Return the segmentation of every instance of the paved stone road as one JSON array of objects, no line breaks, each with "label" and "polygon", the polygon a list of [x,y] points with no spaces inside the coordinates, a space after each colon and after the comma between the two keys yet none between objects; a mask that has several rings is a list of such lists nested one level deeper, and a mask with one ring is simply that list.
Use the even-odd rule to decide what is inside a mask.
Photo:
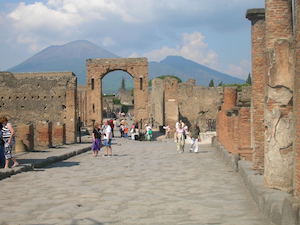
[{"label": "paved stone road", "polygon": [[240,176],[228,168],[213,149],[208,146],[202,148],[200,153],[196,154],[186,153],[177,155],[174,143],[152,142],[138,142],[116,139],[117,143],[113,147],[115,156],[111,158],[103,157],[93,158],[89,152],[55,164],[43,170],[19,174],[7,179],[0,181],[0,224],[48,224],[100,225],[121,224],[134,224],[173,225],[177,224],[188,225],[267,225],[271,224],[259,212],[249,194],[243,185]]}]

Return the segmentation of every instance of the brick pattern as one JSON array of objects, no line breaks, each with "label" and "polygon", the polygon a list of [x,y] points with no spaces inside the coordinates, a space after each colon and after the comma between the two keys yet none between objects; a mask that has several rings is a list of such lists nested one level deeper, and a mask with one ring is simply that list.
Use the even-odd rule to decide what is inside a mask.
[{"label": "brick pattern", "polygon": [[37,144],[36,149],[45,149],[51,147],[52,147],[52,126],[51,122],[41,121],[42,122],[38,122],[36,126],[36,132],[37,130],[36,136]]},{"label": "brick pattern", "polygon": [[252,81],[251,116],[251,133],[252,137],[253,159],[253,169],[262,171],[264,168],[264,132],[265,128],[264,123],[264,102],[266,82],[266,73],[265,40],[265,9],[254,9],[252,10],[248,10],[246,17],[252,22],[252,27],[251,31],[252,39]]},{"label": "brick pattern", "polygon": [[237,107],[237,92],[236,88],[228,87],[224,87],[224,102],[217,116],[217,139],[230,153],[235,154],[239,154],[243,158],[247,160],[252,160],[251,136],[250,111],[250,107]]},{"label": "brick pattern", "polygon": [[66,139],[65,124],[58,123],[54,123],[56,124],[53,124],[52,129],[52,145],[57,146],[58,146],[62,145],[66,143]]}]

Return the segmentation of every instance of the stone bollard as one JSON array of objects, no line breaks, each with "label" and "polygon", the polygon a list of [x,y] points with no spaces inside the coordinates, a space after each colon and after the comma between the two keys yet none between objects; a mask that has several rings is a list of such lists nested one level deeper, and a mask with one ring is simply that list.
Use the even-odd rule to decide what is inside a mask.
[{"label": "stone bollard", "polygon": [[45,121],[38,121],[36,125],[36,139],[37,143],[36,147],[39,149],[45,149],[51,147],[52,147],[52,126],[51,122]]},{"label": "stone bollard", "polygon": [[[24,146],[21,148],[25,148],[25,151],[29,151],[34,149],[34,129],[32,124],[19,124],[17,125],[16,138],[16,145],[18,141],[21,141]],[[20,151],[24,151],[22,150],[20,149]],[[17,148],[17,146],[15,147]],[[15,150],[17,151],[17,149]]]},{"label": "stone bollard", "polygon": [[66,137],[65,128],[65,124],[60,124],[62,123],[58,122],[54,124],[53,123],[52,134],[52,142],[53,146],[58,146],[62,145],[66,143]]}]

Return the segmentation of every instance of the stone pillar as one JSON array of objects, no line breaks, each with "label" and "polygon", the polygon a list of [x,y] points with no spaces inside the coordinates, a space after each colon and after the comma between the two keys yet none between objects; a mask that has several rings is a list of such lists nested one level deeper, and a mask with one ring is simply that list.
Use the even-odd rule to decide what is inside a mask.
[{"label": "stone pillar", "polygon": [[18,124],[17,126],[16,139],[23,142],[27,151],[35,149],[34,148],[34,132],[33,125],[31,124]]},{"label": "stone pillar", "polygon": [[76,142],[77,132],[77,123],[78,113],[77,94],[77,81],[76,76],[73,80],[69,82],[67,87],[66,94],[66,110],[65,114],[66,134],[66,142],[67,144],[71,144]]},{"label": "stone pillar", "polygon": [[37,122],[36,127],[36,148],[39,149],[45,149],[51,147],[52,147],[52,126],[51,122],[43,121],[39,121],[41,122]]},{"label": "stone pillar", "polygon": [[156,125],[160,125],[160,126],[165,124],[164,111],[164,81],[161,79],[157,78],[152,80],[152,84],[151,97],[150,99],[151,103],[151,113],[153,116]]},{"label": "stone pillar", "polygon": [[253,164],[253,169],[263,170],[264,166],[264,133],[265,129],[264,120],[264,102],[266,83],[266,66],[265,43],[265,9],[251,9],[247,11],[246,18],[250,20],[252,25],[251,34],[252,32],[252,85],[251,108],[251,130],[253,154],[252,156]]},{"label": "stone pillar", "polygon": [[300,1],[295,1],[296,3],[296,24],[295,29],[296,27],[296,33],[295,37],[296,41],[295,54],[296,59],[295,66],[295,72],[294,103],[294,109],[295,127],[294,138],[295,136],[294,147],[294,156],[295,154],[294,163],[294,195],[298,197],[300,196]]},{"label": "stone pillar", "polygon": [[222,110],[227,111],[225,110],[229,110],[236,106],[237,94],[237,92],[236,87],[225,87],[224,90],[224,102],[222,108]]},{"label": "stone pillar", "polygon": [[233,130],[236,123],[236,115],[232,115],[232,110],[236,105],[237,94],[236,87],[225,87],[224,89],[223,100],[223,104],[222,104],[220,112],[218,113],[217,124],[217,131],[218,141],[229,151],[233,151],[232,146],[235,146],[234,143],[230,143],[235,139],[234,135]]},{"label": "stone pillar", "polygon": [[173,78],[166,78],[164,81],[164,87],[165,91],[164,96],[165,103],[164,101],[165,109],[165,118],[166,124],[168,124],[170,126],[171,130],[171,136],[175,131],[175,125],[176,123],[179,119],[178,98],[177,93],[178,95],[178,80]]},{"label": "stone pillar", "polygon": [[62,124],[58,122],[54,124],[53,123],[52,132],[52,145],[54,146],[58,146],[62,145],[66,143],[66,135],[65,124]]},{"label": "stone pillar", "polygon": [[248,160],[252,160],[252,156],[251,139],[250,132],[251,134],[251,129],[250,116],[251,118],[250,112],[250,108],[248,107],[241,107],[239,110],[239,117],[238,128],[239,126],[238,133],[240,134],[239,137],[239,143],[238,152],[242,158]]},{"label": "stone pillar", "polygon": [[293,128],[292,108],[294,77],[294,52],[292,48],[293,43],[292,38],[292,24],[291,1],[285,0],[266,0],[266,31],[267,71],[267,86],[265,100],[265,124],[266,128],[265,145],[264,175],[265,183],[268,187],[286,191],[292,191],[293,171],[293,140],[292,136]]}]

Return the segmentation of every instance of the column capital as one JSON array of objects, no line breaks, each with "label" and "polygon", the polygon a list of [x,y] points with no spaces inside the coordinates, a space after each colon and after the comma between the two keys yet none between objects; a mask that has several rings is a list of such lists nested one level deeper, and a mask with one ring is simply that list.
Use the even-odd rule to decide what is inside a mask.
[{"label": "column capital", "polygon": [[256,25],[254,24],[260,20],[265,20],[265,9],[263,8],[255,8],[253,9],[248,9],[246,13],[246,18],[251,21],[252,25]]}]

